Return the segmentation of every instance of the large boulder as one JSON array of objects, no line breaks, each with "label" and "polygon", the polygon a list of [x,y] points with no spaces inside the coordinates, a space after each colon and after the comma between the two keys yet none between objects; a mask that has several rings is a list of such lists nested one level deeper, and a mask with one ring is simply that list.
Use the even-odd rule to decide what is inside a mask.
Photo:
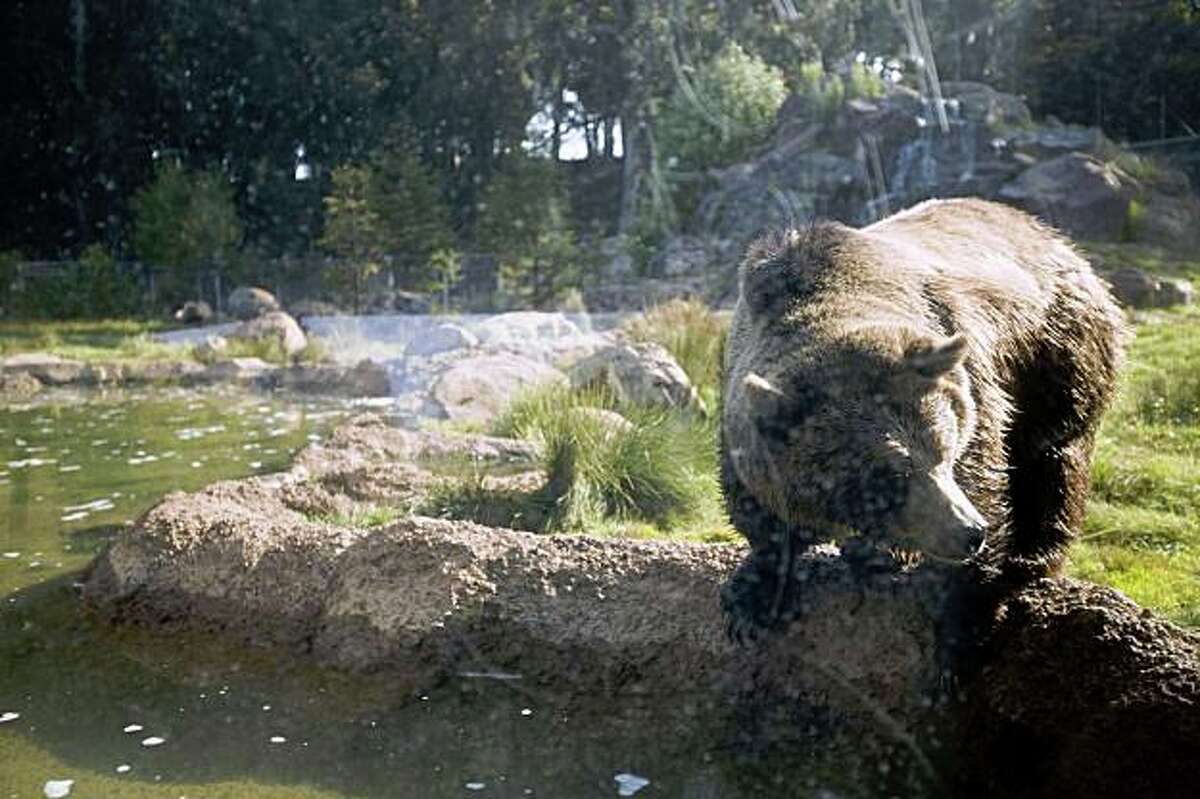
[{"label": "large boulder", "polygon": [[305,349],[308,343],[306,335],[295,320],[285,312],[273,311],[244,322],[229,334],[228,338],[251,341],[276,340],[280,345],[285,355],[292,358]]},{"label": "large boulder", "polygon": [[475,348],[479,343],[479,339],[469,331],[458,325],[450,323],[445,323],[436,326],[432,329],[413,338],[406,348],[405,357],[428,357],[458,350]]},{"label": "large boulder", "polygon": [[564,374],[551,366],[516,355],[499,354],[473,357],[458,361],[438,376],[431,389],[431,397],[440,416],[458,421],[486,421],[498,416],[511,401],[524,391],[540,386],[567,382]]},{"label": "large boulder", "polygon": [[281,306],[275,296],[265,289],[254,287],[239,287],[232,292],[227,303],[227,311],[235,318],[241,320],[249,320],[267,313],[280,310]]},{"label": "large boulder", "polygon": [[1075,152],[1033,166],[999,190],[999,198],[1038,216],[1044,221],[1075,237],[1099,241],[1116,241],[1128,234],[1130,217],[1130,204],[1138,189],[1133,179],[1114,165],[1091,155]]},{"label": "large boulder", "polygon": [[492,349],[510,347],[519,351],[523,346],[532,342],[566,338],[580,335],[580,328],[560,312],[518,311],[491,316],[473,330],[480,342]]},{"label": "large boulder", "polygon": [[576,388],[602,386],[612,391],[621,402],[643,405],[703,411],[703,403],[687,375],[667,350],[657,343],[639,342],[608,347],[576,363],[569,371],[570,384]]}]

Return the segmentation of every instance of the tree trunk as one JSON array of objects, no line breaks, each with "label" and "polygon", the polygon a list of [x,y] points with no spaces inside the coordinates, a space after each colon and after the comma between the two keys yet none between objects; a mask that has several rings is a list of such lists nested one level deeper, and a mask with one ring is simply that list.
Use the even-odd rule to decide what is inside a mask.
[{"label": "tree trunk", "polygon": [[643,168],[642,163],[642,138],[640,109],[632,108],[621,116],[622,145],[623,149],[621,196],[617,230],[619,235],[630,235],[636,226]]}]

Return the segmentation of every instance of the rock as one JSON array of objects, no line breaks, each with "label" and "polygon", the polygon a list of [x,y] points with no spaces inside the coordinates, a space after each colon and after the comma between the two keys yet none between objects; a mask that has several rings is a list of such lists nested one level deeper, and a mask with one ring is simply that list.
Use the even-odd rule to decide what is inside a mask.
[{"label": "rock", "polygon": [[1143,183],[1143,190],[1136,199],[1141,209],[1133,221],[1131,233],[1137,241],[1160,245],[1179,251],[1187,251],[1200,245],[1200,198],[1192,189],[1190,180],[1185,173],[1162,164],[1153,164],[1150,175]]},{"label": "rock", "polygon": [[388,372],[381,366],[367,358],[352,367],[331,364],[297,365],[273,372],[271,387],[297,393],[331,396],[343,396],[361,398],[391,396],[391,388]]},{"label": "rock", "polygon": [[192,348],[193,356],[202,363],[212,363],[222,358],[228,352],[228,341],[224,336],[216,335],[207,335],[204,340]]},{"label": "rock", "polygon": [[251,341],[260,341],[272,338],[279,342],[285,355],[293,358],[307,347],[307,337],[296,321],[287,313],[280,311],[272,311],[244,322],[228,335],[230,339],[239,339]]},{"label": "rock", "polygon": [[[1058,797],[1193,797],[1200,777],[1200,639],[1142,609],[1116,591],[1075,580],[1047,579],[1028,587],[1006,603],[977,678],[968,686],[961,724],[972,732],[962,766],[968,781],[957,795],[1042,798]],[[996,765],[1020,764],[1019,769]]]},{"label": "rock", "polygon": [[198,376],[202,382],[241,382],[260,381],[270,376],[280,368],[258,358],[252,357],[236,357],[210,365]]},{"label": "rock", "polygon": [[1194,292],[1190,282],[1182,279],[1159,278],[1135,267],[1123,267],[1104,275],[1115,299],[1124,307],[1136,309],[1166,308],[1191,304]]},{"label": "rock", "polygon": [[516,355],[500,354],[472,357],[456,362],[438,376],[431,389],[431,398],[439,405],[441,417],[457,420],[486,421],[499,415],[511,401],[524,391],[535,387],[566,382],[566,377],[554,367]]},{"label": "rock", "polygon": [[569,374],[572,387],[577,388],[599,385],[610,389],[620,401],[642,405],[684,409],[703,412],[703,403],[687,375],[665,348],[658,344],[639,342],[606,348],[579,362],[571,368]]},{"label": "rock", "polygon": [[173,315],[174,321],[187,325],[200,325],[207,324],[213,318],[213,311],[210,305],[204,301],[187,301]]},{"label": "rock", "polygon": [[186,361],[171,362],[165,361],[135,362],[120,365],[119,370],[115,370],[113,382],[119,382],[125,385],[165,385],[188,384],[201,380],[206,370],[202,364]]},{"label": "rock", "polygon": [[606,439],[614,435],[629,432],[635,429],[634,424],[616,411],[595,407],[573,407],[569,411],[572,417],[587,420],[603,429]]},{"label": "rock", "polygon": [[79,382],[87,370],[87,366],[82,362],[62,358],[48,353],[32,352],[13,355],[0,359],[0,372],[7,374],[27,374],[45,385],[58,386]]},{"label": "rock", "polygon": [[1073,236],[1099,241],[1119,241],[1128,231],[1129,210],[1136,188],[1133,180],[1114,166],[1089,155],[1076,152],[1033,166],[999,190],[999,198],[1038,216],[1044,221]]},{"label": "rock", "polygon": [[461,326],[450,323],[446,323],[436,326],[431,330],[416,337],[410,342],[405,351],[405,357],[427,357],[457,350],[475,348],[479,343],[479,339],[473,334]]},{"label": "rock", "polygon": [[241,320],[250,320],[267,313],[281,310],[281,306],[275,296],[265,289],[254,287],[239,287],[232,292],[227,303],[227,311],[235,318]]},{"label": "rock", "polygon": [[1165,308],[1183,305],[1192,305],[1194,298],[1194,288],[1189,281],[1182,279],[1174,279],[1162,278],[1159,284],[1159,291],[1156,305],[1161,308]]},{"label": "rock", "polygon": [[1159,282],[1143,270],[1133,267],[1124,267],[1105,275],[1113,296],[1123,307],[1141,309],[1154,307],[1159,288]]},{"label": "rock", "polygon": [[475,333],[481,343],[493,349],[510,347],[519,352],[531,342],[565,338],[581,335],[580,328],[561,313],[534,311],[519,311],[493,315],[475,328]]},{"label": "rock", "polygon": [[24,372],[6,372],[0,372],[0,400],[8,402],[24,400],[35,395],[43,390],[43,385],[36,377]]}]

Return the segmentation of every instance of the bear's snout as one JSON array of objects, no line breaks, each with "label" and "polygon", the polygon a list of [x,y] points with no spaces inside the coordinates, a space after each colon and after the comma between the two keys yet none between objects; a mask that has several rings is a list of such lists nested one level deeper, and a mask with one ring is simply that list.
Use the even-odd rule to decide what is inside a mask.
[{"label": "bear's snout", "polygon": [[913,481],[903,525],[905,537],[917,544],[921,550],[935,557],[954,559],[964,559],[978,554],[985,542],[988,524],[947,471],[937,470],[923,479]]}]

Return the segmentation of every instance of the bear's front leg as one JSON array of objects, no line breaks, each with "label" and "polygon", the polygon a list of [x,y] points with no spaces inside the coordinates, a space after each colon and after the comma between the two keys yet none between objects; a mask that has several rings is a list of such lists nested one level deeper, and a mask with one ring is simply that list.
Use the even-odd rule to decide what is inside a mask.
[{"label": "bear's front leg", "polygon": [[721,602],[726,618],[726,630],[730,639],[741,645],[757,640],[764,633],[785,627],[794,617],[793,608],[798,607],[794,570],[797,557],[810,546],[809,542],[789,536],[775,546],[753,550],[722,588]]}]

